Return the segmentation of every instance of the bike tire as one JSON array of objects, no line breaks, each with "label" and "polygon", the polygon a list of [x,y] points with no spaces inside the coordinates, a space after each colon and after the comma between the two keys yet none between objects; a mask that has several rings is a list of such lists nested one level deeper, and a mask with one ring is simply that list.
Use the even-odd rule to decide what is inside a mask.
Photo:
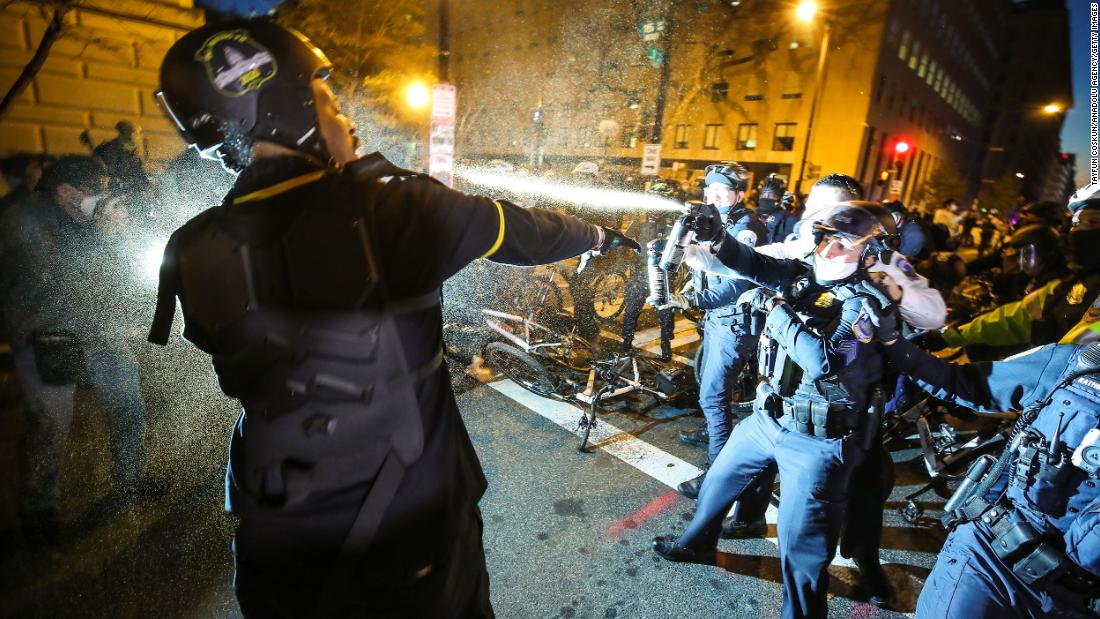
[{"label": "bike tire", "polygon": [[623,273],[616,271],[610,271],[599,276],[592,283],[593,303],[597,318],[604,320],[613,320],[621,314],[625,307],[627,280]]},{"label": "bike tire", "polygon": [[517,384],[537,395],[550,398],[561,399],[560,388],[562,383],[546,367],[533,356],[511,345],[501,342],[491,342],[485,348],[485,359],[489,367],[499,372]]},{"label": "bike tire", "polygon": [[694,355],[693,374],[695,381],[697,387],[701,386],[701,378],[702,364],[704,357],[704,351],[705,341],[701,340]]}]

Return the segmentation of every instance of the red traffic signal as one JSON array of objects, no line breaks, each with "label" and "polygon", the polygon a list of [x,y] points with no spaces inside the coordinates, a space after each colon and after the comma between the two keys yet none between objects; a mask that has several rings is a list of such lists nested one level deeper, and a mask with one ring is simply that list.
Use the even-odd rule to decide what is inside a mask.
[{"label": "red traffic signal", "polygon": [[907,153],[910,149],[910,144],[903,140],[899,140],[894,147],[895,152],[899,155],[903,155]]}]

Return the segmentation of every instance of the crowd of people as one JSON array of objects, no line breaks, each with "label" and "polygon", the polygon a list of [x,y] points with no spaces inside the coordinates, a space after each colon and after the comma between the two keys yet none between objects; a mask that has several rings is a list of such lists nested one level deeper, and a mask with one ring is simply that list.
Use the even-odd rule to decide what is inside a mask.
[{"label": "crowd of people", "polygon": [[[21,444],[20,515],[26,535],[44,544],[56,535],[58,474],[78,381],[94,386],[108,415],[116,500],[124,504],[158,496],[165,487],[146,472],[142,430],[146,414],[130,338],[153,303],[136,290],[129,242],[148,227],[175,228],[163,252],[149,341],[165,344],[180,305],[185,338],[210,357],[221,390],[242,404],[229,449],[226,507],[237,516],[235,589],[244,616],[492,617],[478,503],[488,485],[457,408],[443,353],[440,286],[473,260],[528,266],[625,251],[660,250],[667,234],[659,215],[648,214],[637,229],[465,194],[374,155],[358,156],[356,130],[327,84],[328,60],[309,40],[265,19],[205,25],[176,41],[163,60],[159,98],[191,148],[154,182],[136,159],[136,128],[120,123],[117,142],[84,155],[24,159],[0,217],[0,300],[30,427]],[[825,175],[802,200],[775,174],[751,188],[749,171],[735,162],[717,162],[703,170],[701,200],[684,210],[690,283],[656,305],[668,358],[673,314],[684,309],[704,311],[700,401],[706,428],[680,438],[706,448],[706,472],[678,488],[697,508],[680,536],[655,539],[652,550],[669,561],[714,564],[719,539],[765,536],[764,513],[777,477],[782,491],[777,524],[785,617],[826,617],[830,564],[837,550],[854,561],[876,604],[889,607],[894,594],[878,560],[883,511],[892,486],[891,461],[881,438],[884,417],[913,389],[980,411],[1020,412],[1004,453],[981,469],[945,518],[950,533],[917,603],[917,617],[1086,617],[1100,614],[1100,347],[1093,343],[1100,319],[1100,186],[1083,188],[1063,206],[1033,205],[1000,219],[975,207],[961,214],[954,199],[929,215],[895,201],[867,202],[859,181],[840,173]],[[215,154],[235,176],[218,204],[182,222],[183,207],[159,218],[147,205],[159,199],[194,200],[191,171],[205,168],[196,151]],[[649,286],[640,276],[628,283],[622,348],[628,354]],[[948,364],[927,350],[978,345],[990,361]],[[747,363],[760,369],[755,397],[734,405],[733,383]],[[588,303],[574,293],[574,319],[591,330]],[[250,71],[232,70],[244,51],[258,50]],[[578,291],[590,284],[582,274],[569,282]]]}]

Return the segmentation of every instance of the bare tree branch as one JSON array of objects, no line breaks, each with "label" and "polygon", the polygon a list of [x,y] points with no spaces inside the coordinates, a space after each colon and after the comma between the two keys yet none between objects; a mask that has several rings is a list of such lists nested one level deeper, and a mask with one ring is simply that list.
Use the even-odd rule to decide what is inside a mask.
[{"label": "bare tree branch", "polygon": [[54,9],[53,16],[43,34],[34,54],[15,81],[8,90],[0,102],[0,119],[2,119],[16,99],[31,82],[43,66],[54,43],[62,35],[64,17],[72,7],[72,1],[59,3]]}]

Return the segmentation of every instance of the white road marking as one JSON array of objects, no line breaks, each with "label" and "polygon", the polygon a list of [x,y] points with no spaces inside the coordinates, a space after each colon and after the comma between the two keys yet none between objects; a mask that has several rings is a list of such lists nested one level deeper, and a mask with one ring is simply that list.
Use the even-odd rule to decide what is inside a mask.
[{"label": "white road marking", "polygon": [[[702,473],[700,469],[600,419],[589,438],[589,445],[596,446],[651,477],[673,488],[683,482],[696,477]],[[544,398],[532,393],[510,380],[506,379],[488,384],[495,390],[536,412],[566,430],[580,436],[578,424],[582,410],[570,403]]]}]

